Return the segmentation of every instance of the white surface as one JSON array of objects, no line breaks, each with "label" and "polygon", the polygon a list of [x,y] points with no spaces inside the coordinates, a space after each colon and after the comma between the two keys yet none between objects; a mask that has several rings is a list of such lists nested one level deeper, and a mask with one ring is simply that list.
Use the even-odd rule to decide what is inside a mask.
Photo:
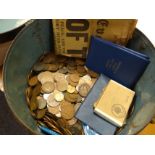
[{"label": "white surface", "polygon": [[148,19],[144,18],[146,19],[139,19],[136,27],[145,34],[146,37],[151,41],[154,46],[155,44],[155,23],[152,21],[155,19]]}]

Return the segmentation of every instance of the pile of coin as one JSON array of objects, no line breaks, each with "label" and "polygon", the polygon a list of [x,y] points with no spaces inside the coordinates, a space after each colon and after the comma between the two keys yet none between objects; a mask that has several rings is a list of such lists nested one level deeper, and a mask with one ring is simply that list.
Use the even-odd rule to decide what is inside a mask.
[{"label": "pile of coin", "polygon": [[51,52],[41,57],[37,62],[36,62],[31,71],[28,77],[28,86],[26,89],[26,97],[29,109],[30,109],[32,116],[36,118],[38,122],[43,124],[49,128],[61,134],[83,134],[82,126],[80,121],[75,118],[75,114],[84,100],[87,95],[94,84],[98,76],[98,74],[90,70],[85,67],[85,60],[76,58],[70,58],[62,56],[56,56]]}]

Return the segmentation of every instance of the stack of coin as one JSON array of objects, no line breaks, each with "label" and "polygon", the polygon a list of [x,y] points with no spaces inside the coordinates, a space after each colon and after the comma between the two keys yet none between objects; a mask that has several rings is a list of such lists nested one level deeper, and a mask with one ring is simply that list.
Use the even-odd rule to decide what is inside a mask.
[{"label": "stack of coin", "polygon": [[40,122],[44,123],[44,125],[61,134],[83,134],[82,126],[80,121],[75,118],[75,114],[89,92],[96,80],[98,76],[98,74],[90,70],[85,67],[85,60],[76,58],[69,58],[62,56],[57,56],[52,53],[48,53],[40,58],[33,67],[28,77],[28,86],[26,90],[26,97],[32,116],[36,118]]}]

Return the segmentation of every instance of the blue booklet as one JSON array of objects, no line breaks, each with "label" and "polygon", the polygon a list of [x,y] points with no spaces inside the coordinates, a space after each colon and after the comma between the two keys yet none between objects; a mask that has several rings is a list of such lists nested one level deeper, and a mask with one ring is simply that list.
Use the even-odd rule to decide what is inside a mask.
[{"label": "blue booklet", "polygon": [[111,42],[103,40],[103,39],[92,36],[89,51],[87,56],[86,65],[87,67],[96,72],[101,73],[129,88],[133,88],[134,87],[136,83],[142,75],[150,61],[148,56],[145,55],[136,51],[129,49],[120,45],[115,44]]},{"label": "blue booklet", "polygon": [[101,74],[100,76],[87,96],[77,112],[75,116],[77,118],[90,127],[95,131],[100,134],[105,135],[112,135],[114,134],[116,130],[116,126],[108,122],[94,113],[93,104],[94,106],[95,101],[99,98],[100,94],[105,86],[108,84],[109,78]]}]

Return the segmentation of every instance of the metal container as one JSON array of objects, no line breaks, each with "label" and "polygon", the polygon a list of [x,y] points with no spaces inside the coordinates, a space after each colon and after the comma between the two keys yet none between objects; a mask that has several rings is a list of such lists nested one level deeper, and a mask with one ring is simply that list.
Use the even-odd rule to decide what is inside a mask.
[{"label": "metal container", "polygon": [[13,40],[19,31],[23,28],[25,24],[28,20],[20,19],[0,19],[0,67],[3,63],[4,59],[7,52],[8,47],[10,46]]},{"label": "metal container", "polygon": [[[36,125],[36,121],[33,119],[27,106],[25,95],[25,89],[27,86],[27,77],[32,67],[32,66],[41,55],[49,51],[53,48],[54,43],[53,45],[51,26],[52,25],[50,20],[35,20],[31,23],[20,32],[15,39],[10,48],[4,63],[3,77],[5,94],[8,104],[10,108],[19,121],[27,128],[35,134],[41,134]],[[155,88],[155,68],[154,70],[155,62],[155,49],[152,44],[143,33],[136,29],[133,35],[133,37],[129,42],[128,47],[132,49],[136,50],[148,55],[150,58],[151,62],[148,67],[144,74],[138,82],[135,88],[136,93],[136,97],[134,109],[132,115],[127,120],[126,124],[123,129],[118,134],[135,134],[145,127],[148,124],[155,113],[155,94],[154,96]]]}]

